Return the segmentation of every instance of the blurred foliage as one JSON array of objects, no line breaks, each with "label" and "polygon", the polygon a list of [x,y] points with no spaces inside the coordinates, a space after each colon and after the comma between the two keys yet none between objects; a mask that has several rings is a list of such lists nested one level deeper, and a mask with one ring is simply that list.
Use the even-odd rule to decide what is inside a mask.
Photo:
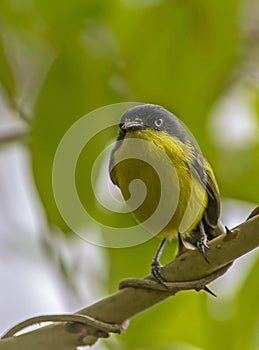
[{"label": "blurred foliage", "polygon": [[[258,177],[259,165],[259,142],[254,143],[241,149],[228,149],[213,143],[208,132],[208,123],[214,103],[231,90],[233,86],[243,84],[255,94],[254,105],[258,126],[259,104],[258,91],[250,74],[250,69],[243,71],[245,61],[256,52],[254,40],[250,51],[251,40],[240,34],[239,20],[243,9],[249,8],[249,3],[232,0],[223,3],[212,0],[185,1],[173,0],[148,0],[141,2],[130,0],[117,0],[110,2],[102,0],[51,1],[47,0],[0,0],[0,81],[11,108],[16,105],[22,114],[28,114],[31,136],[29,147],[35,182],[50,225],[56,225],[66,233],[70,233],[70,229],[61,217],[55,203],[52,188],[52,166],[56,149],[64,134],[80,117],[94,109],[117,102],[136,101],[161,104],[179,116],[188,126],[197,139],[202,149],[212,164],[218,177],[223,196],[257,202],[259,197]],[[106,348],[133,349],[186,349],[194,347],[204,349],[255,349],[259,348],[258,331],[259,310],[257,299],[258,269],[256,265],[247,277],[245,285],[226,303],[234,311],[228,316],[217,319],[208,311],[206,294],[191,292],[182,293],[136,317],[132,322],[129,331],[120,337],[117,344],[105,341]],[[89,185],[92,165],[97,155],[116,136],[117,130],[114,126],[100,134],[87,145],[79,157],[76,172],[76,184],[81,201],[86,206],[97,221],[119,226],[134,223],[129,215],[113,215],[99,206]],[[109,288],[112,292],[121,278],[131,276],[141,276],[149,272],[149,265],[158,244],[154,239],[135,247],[124,249],[106,249],[110,267]],[[166,262],[173,254],[173,243],[167,248],[164,258]],[[239,54],[245,49],[249,54]]]}]

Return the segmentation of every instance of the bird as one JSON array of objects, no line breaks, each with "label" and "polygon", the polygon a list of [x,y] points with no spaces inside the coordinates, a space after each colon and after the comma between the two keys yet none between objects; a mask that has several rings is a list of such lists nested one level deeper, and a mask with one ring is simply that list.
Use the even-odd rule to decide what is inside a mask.
[{"label": "bird", "polygon": [[156,281],[163,284],[165,281],[161,271],[160,257],[167,241],[178,237],[179,245],[183,246],[183,241],[187,241],[196,247],[208,262],[206,252],[210,240],[224,232],[220,219],[221,205],[219,189],[211,166],[202,153],[196,141],[184,124],[172,113],[163,107],[155,104],[140,104],[125,110],[118,124],[119,130],[115,145],[110,153],[109,172],[111,180],[120,190],[123,197],[136,221],[142,225],[147,231],[162,240],[151,264],[151,273]]}]

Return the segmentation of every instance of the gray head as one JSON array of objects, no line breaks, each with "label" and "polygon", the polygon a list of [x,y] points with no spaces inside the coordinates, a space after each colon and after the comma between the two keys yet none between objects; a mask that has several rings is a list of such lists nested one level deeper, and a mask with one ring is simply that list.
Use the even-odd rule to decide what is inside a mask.
[{"label": "gray head", "polygon": [[164,132],[177,138],[182,142],[187,142],[192,144],[196,149],[197,145],[182,123],[170,112],[164,108],[158,105],[150,104],[144,104],[137,106],[133,107],[127,110],[122,116],[119,124],[120,130],[118,137],[118,140],[122,140],[127,132],[134,130],[148,129],[149,128],[154,129],[158,131]]}]

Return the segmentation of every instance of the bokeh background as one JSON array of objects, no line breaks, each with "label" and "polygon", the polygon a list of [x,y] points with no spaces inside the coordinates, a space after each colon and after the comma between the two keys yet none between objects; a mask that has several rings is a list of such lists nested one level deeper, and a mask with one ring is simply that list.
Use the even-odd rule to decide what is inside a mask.
[{"label": "bokeh background", "polygon": [[[231,0],[224,2],[212,0],[116,0],[112,1],[98,0],[55,1],[45,0],[1,0],[0,7],[0,282],[0,333],[19,321],[37,314],[72,312],[115,291],[120,279],[127,277],[140,277],[148,273],[150,263],[159,242],[154,238],[143,244],[128,248],[114,249],[91,244],[81,239],[72,232],[63,220],[56,207],[52,189],[52,165],[56,149],[64,134],[73,123],[88,112],[108,104],[135,101],[160,104],[172,111],[189,127],[214,169],[221,190],[223,203],[222,221],[230,227],[244,221],[259,200],[259,5],[257,0]],[[186,350],[210,349],[257,350],[259,346],[259,254],[255,251],[239,259],[227,274],[210,286],[219,297],[214,298],[202,292],[183,292],[133,318],[128,331],[121,336],[114,336],[95,345],[93,349]],[[113,127],[105,130],[89,143],[78,159],[75,177],[80,198],[95,220],[85,224],[84,230],[105,242],[105,229],[98,223],[103,222],[118,227],[135,223],[129,215],[112,214],[99,204],[94,194],[112,206],[113,199],[106,186],[108,175],[106,166],[100,164],[96,174],[95,191],[91,189],[91,172],[95,159],[104,147],[116,137],[117,129]],[[166,248],[163,262],[171,261],[175,248],[174,242]]]}]

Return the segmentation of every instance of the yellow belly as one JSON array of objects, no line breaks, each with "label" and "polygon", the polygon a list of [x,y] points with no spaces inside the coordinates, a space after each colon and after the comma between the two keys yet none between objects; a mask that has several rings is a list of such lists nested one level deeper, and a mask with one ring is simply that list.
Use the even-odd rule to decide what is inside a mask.
[{"label": "yellow belly", "polygon": [[173,238],[178,232],[185,234],[197,225],[201,218],[207,203],[207,193],[198,178],[190,169],[188,162],[188,158],[182,148],[178,141],[174,142],[172,137],[164,133],[158,132],[155,130],[149,129],[127,133],[120,147],[113,153],[113,160],[114,166],[111,170],[111,175],[113,182],[117,184],[134,217],[151,233],[161,238]]}]

